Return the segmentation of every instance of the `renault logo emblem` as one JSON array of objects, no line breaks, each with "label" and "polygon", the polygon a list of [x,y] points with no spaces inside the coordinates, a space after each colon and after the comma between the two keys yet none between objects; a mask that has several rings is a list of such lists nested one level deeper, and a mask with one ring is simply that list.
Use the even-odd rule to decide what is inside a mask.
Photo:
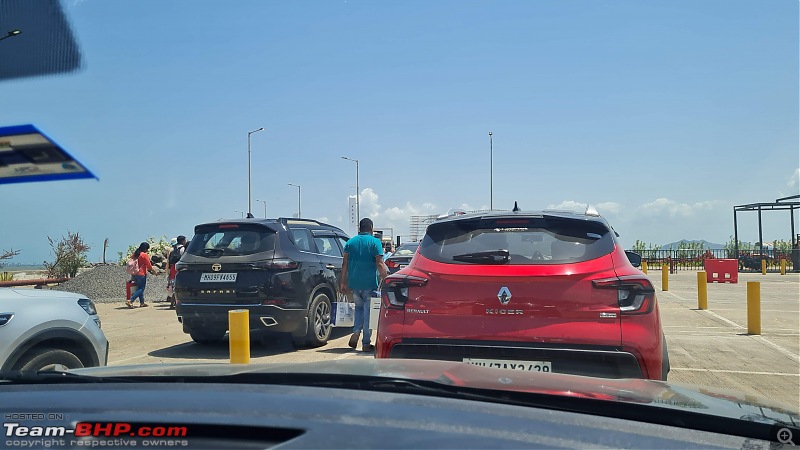
[{"label": "renault logo emblem", "polygon": [[217,263],[216,263],[211,266],[212,271],[217,272],[219,272],[221,269],[221,264]]},{"label": "renault logo emblem", "polygon": [[509,303],[511,298],[512,298],[512,295],[510,291],[507,287],[503,286],[499,291],[497,295],[498,299],[499,299],[501,304],[505,305]]}]

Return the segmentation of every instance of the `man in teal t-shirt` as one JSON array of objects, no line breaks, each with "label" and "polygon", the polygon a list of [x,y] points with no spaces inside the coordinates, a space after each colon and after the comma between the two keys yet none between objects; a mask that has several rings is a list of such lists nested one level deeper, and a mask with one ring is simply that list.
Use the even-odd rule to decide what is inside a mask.
[{"label": "man in teal t-shirt", "polygon": [[373,223],[371,219],[365,218],[359,222],[359,234],[349,239],[345,245],[340,288],[341,292],[347,292],[352,291],[355,304],[354,332],[349,341],[350,347],[355,348],[363,330],[362,351],[367,352],[374,351],[374,346],[370,344],[371,332],[369,327],[371,294],[378,288],[381,280],[387,276],[387,269],[383,261],[383,250],[381,242],[373,236]]}]

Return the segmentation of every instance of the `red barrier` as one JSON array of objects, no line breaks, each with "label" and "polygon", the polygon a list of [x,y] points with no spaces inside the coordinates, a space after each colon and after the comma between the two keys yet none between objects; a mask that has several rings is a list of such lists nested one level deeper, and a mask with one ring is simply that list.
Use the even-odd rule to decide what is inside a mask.
[{"label": "red barrier", "polygon": [[130,300],[132,292],[132,291],[135,292],[137,284],[132,280],[130,280],[126,282],[126,300]]},{"label": "red barrier", "polygon": [[706,278],[708,283],[718,282],[721,283],[730,283],[734,284],[738,283],[738,261],[735,259],[704,259],[704,268],[706,272]]}]

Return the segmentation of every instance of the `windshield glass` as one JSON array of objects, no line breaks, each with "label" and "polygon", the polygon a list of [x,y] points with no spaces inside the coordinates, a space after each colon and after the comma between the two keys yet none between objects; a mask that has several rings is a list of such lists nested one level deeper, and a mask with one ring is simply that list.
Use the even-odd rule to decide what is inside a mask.
[{"label": "windshield glass", "polygon": [[[147,377],[182,364],[218,365],[221,373],[237,365],[313,363],[315,368],[424,379],[454,386],[480,379],[482,389],[592,396],[614,402],[690,405],[698,415],[712,414],[709,399],[754,405],[764,398],[795,413],[800,407],[800,3],[795,0],[464,0],[408,1],[0,0],[0,373],[147,366]],[[79,404],[56,392],[54,404]],[[559,441],[530,441],[551,447],[570,446]],[[748,407],[744,421],[764,420]],[[408,431],[423,434],[422,419]],[[371,424],[354,412],[352,423]]]},{"label": "windshield glass", "polygon": [[416,243],[414,244],[403,244],[396,249],[392,254],[398,256],[413,256],[420,244]]},{"label": "windshield glass", "polygon": [[275,250],[275,232],[261,227],[236,226],[236,228],[228,228],[212,227],[202,228],[192,239],[188,247],[187,252],[192,255],[203,256],[216,255],[214,256],[247,255]]},{"label": "windshield glass", "polygon": [[466,258],[463,256],[485,256],[481,253],[504,250],[509,254],[506,262],[512,264],[548,264],[581,262],[609,254],[614,248],[614,241],[610,231],[601,223],[597,222],[550,218],[524,220],[485,219],[468,219],[442,223],[429,226],[421,245],[421,255],[437,261],[452,263],[480,263],[486,260],[478,258]]}]

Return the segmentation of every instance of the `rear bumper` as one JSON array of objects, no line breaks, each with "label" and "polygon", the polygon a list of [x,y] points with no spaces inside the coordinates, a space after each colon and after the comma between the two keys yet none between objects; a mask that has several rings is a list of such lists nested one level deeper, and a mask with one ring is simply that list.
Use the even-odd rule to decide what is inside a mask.
[{"label": "rear bumper", "polygon": [[228,329],[228,311],[245,309],[249,311],[250,331],[299,332],[305,332],[307,321],[307,311],[303,309],[286,309],[271,305],[246,305],[224,304],[193,304],[179,303],[176,307],[176,312],[178,319],[184,326],[184,332],[187,328],[200,327],[223,328]]},{"label": "rear bumper", "polygon": [[576,346],[557,345],[534,343],[474,341],[461,341],[438,339],[407,339],[394,344],[388,351],[388,358],[428,359],[436,360],[461,361],[465,358],[476,358],[504,360],[547,361],[552,362],[552,372],[579,375],[584,375],[608,378],[643,378],[643,373],[637,359],[633,354],[614,347]]}]

